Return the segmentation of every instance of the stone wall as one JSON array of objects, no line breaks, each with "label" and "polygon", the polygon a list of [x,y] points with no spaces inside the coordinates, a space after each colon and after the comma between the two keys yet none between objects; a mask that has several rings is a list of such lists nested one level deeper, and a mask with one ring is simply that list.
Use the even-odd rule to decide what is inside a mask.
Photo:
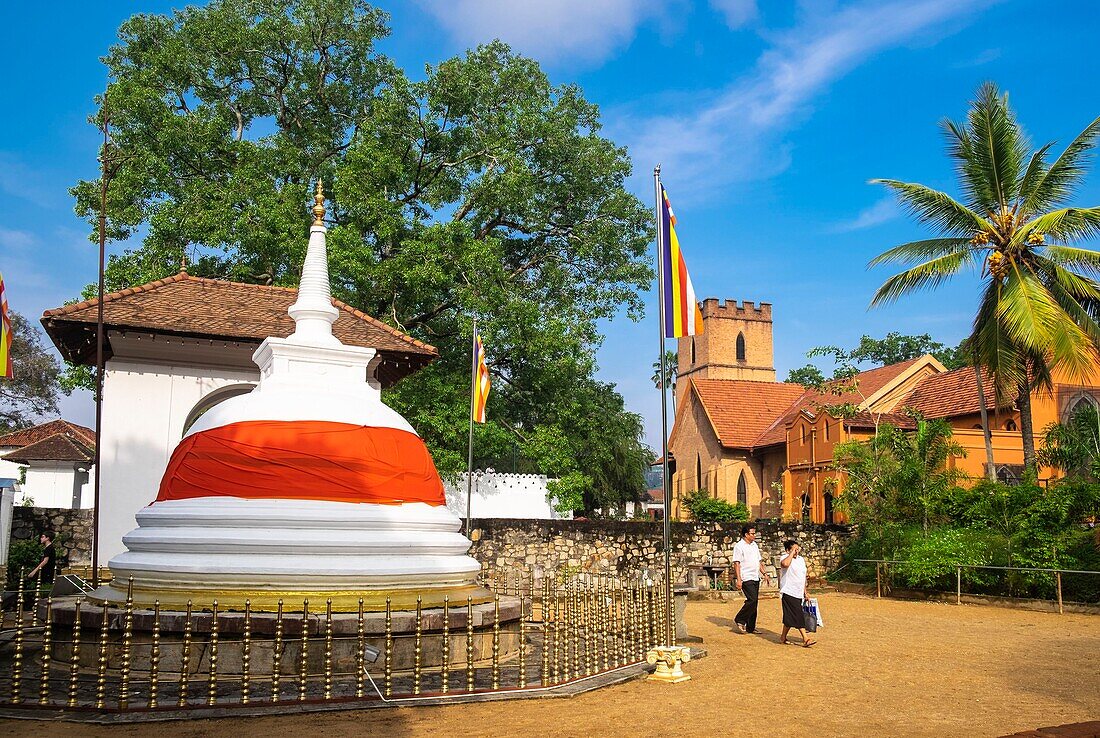
[{"label": "stone wall", "polygon": [[51,530],[58,541],[58,560],[59,568],[90,565],[93,521],[93,509],[46,508],[14,506],[11,533],[11,542],[34,540],[45,530]]},{"label": "stone wall", "polygon": [[[658,575],[663,569],[662,524],[653,522],[520,520],[516,519],[474,519],[470,536],[474,543],[470,553],[488,570],[508,573],[550,569],[599,573],[626,573],[645,568]],[[733,547],[740,536],[741,523],[675,523],[671,525],[673,580],[695,586],[706,586],[708,573],[705,567],[728,568]],[[849,526],[761,522],[756,524],[759,545],[767,562],[781,553],[783,540],[794,539],[802,545],[810,577],[818,578],[839,566],[844,549],[854,532]]]}]

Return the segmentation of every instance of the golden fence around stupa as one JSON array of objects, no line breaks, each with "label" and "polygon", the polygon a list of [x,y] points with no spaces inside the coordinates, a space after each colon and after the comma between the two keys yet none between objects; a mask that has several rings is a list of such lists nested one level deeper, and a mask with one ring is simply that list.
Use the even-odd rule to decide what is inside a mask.
[{"label": "golden fence around stupa", "polygon": [[[83,597],[52,598],[35,584],[18,592],[14,612],[6,612],[0,646],[0,709],[61,711],[75,718],[113,713],[161,713],[165,717],[218,708],[288,704],[308,705],[378,701],[406,704],[429,699],[436,701],[506,691],[531,695],[641,665],[651,647],[660,644],[668,615],[665,585],[644,576],[515,572],[485,579],[495,598],[487,605],[446,600],[442,609],[395,613],[388,607],[376,617],[380,632],[368,633],[365,610],[334,617],[331,604],[294,603],[273,613],[253,613],[247,603],[243,612],[195,611],[190,605],[181,613],[136,609],[130,596],[122,607],[94,603]],[[398,633],[394,620],[412,617],[414,625]],[[475,623],[476,607],[484,607],[482,623]],[[502,619],[502,602],[511,617]]]}]

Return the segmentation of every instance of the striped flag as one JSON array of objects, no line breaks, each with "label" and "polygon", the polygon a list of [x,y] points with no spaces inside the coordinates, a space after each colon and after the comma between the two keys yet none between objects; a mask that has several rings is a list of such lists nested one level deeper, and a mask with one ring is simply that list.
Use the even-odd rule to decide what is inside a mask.
[{"label": "striped flag", "polygon": [[3,278],[0,274],[0,378],[14,378],[11,350],[12,342],[12,327]]},{"label": "striped flag", "polygon": [[661,204],[662,254],[664,279],[665,323],[665,337],[674,338],[703,334],[702,316],[681,250],[675,230],[676,220],[666,191],[661,184]]},{"label": "striped flag", "polygon": [[486,423],[486,407],[491,385],[489,371],[485,359],[485,350],[479,333],[475,333],[474,348],[476,360],[475,366],[474,389],[472,420],[478,423]]}]

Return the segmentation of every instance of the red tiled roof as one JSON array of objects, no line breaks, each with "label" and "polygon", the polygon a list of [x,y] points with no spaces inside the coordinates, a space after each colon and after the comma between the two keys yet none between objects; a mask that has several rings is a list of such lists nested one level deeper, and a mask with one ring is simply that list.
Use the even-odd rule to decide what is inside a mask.
[{"label": "red tiled roof", "polygon": [[[920,412],[927,418],[945,418],[979,413],[981,408],[977,387],[976,375],[972,366],[926,377],[919,383],[911,394],[903,401],[902,406],[911,408]],[[991,409],[994,403],[994,386],[989,374],[984,369],[982,382],[986,397],[987,406]]]},{"label": "red tiled roof", "polygon": [[1,457],[6,460],[24,464],[37,460],[90,462],[95,458],[93,449],[72,436],[65,433],[57,433],[37,442],[11,452]]},{"label": "red tiled roof", "polygon": [[723,446],[735,448],[745,448],[752,447],[756,438],[787,410],[796,399],[804,393],[804,388],[797,384],[736,380],[691,379],[691,382]]},{"label": "red tiled roof", "polygon": [[888,424],[898,428],[909,430],[917,427],[916,421],[910,416],[899,413],[873,413],[864,411],[860,412],[849,418],[844,419],[845,426],[850,428],[873,429],[877,425]]},{"label": "red tiled roof", "polygon": [[[105,324],[110,328],[147,330],[178,335],[258,344],[268,336],[285,337],[293,333],[294,323],[286,311],[297,297],[297,289],[200,278],[181,272],[170,277],[105,295],[103,303]],[[338,300],[333,300],[341,312],[333,327],[334,334],[345,344],[378,348],[383,357],[378,377],[387,385],[424,366],[439,355],[434,347],[413,338]],[[99,301],[94,299],[44,311],[42,324],[65,358],[76,363],[93,363],[95,355],[95,330]]]},{"label": "red tiled roof", "polygon": [[62,434],[72,436],[87,446],[94,446],[95,440],[95,432],[91,429],[62,419],[58,419],[32,427],[12,432],[0,436],[0,447],[11,447],[22,448],[36,443],[56,434]]},{"label": "red tiled roof", "polygon": [[749,447],[761,447],[786,442],[786,426],[801,409],[806,408],[816,411],[819,406],[837,405],[847,403],[858,404],[876,393],[920,361],[921,357],[914,359],[861,372],[851,379],[843,381],[846,385],[855,379],[858,390],[836,394],[829,392],[822,392],[815,389],[807,389],[793,401],[792,405],[763,430],[751,443]]}]

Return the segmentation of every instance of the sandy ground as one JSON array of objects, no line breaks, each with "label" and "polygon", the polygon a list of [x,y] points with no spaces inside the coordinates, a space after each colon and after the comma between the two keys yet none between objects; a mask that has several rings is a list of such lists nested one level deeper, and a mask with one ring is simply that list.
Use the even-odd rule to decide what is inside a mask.
[{"label": "sandy ground", "polygon": [[759,633],[747,636],[730,632],[735,605],[718,602],[691,602],[686,613],[690,632],[704,638],[709,657],[689,664],[692,681],[677,685],[654,684],[639,680],[568,699],[548,699],[276,717],[259,717],[108,727],[21,721],[0,722],[0,736],[128,737],[149,735],[202,737],[217,736],[278,738],[295,736],[534,736],[706,736],[735,734],[749,736],[997,736],[1032,728],[1100,718],[1100,617],[1047,614],[987,607],[877,600],[852,595],[828,594],[820,597],[825,624],[813,649],[778,645],[779,601],[763,600]]}]

